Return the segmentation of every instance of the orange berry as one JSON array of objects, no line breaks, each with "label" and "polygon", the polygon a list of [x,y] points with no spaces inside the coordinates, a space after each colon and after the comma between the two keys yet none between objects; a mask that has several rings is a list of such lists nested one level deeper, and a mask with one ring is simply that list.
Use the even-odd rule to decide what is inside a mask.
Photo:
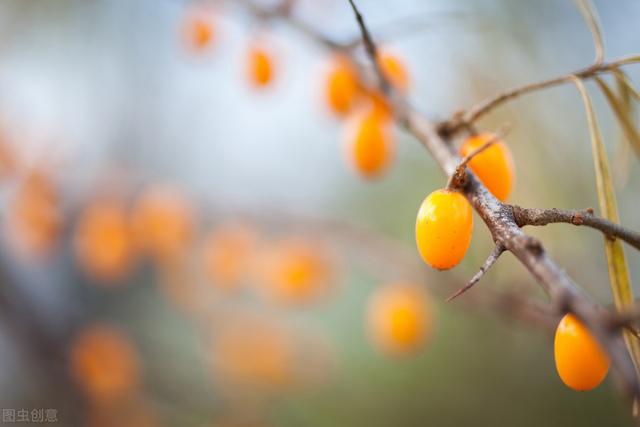
[{"label": "orange berry", "polygon": [[245,279],[251,263],[251,256],[255,249],[256,237],[252,230],[244,226],[238,225],[226,225],[215,230],[206,238],[203,249],[203,257],[206,277],[215,285],[221,289],[230,290],[237,287],[240,282]]},{"label": "orange berry", "polygon": [[186,198],[176,189],[166,186],[156,186],[148,189],[140,196],[134,207],[133,213],[132,224],[135,242],[142,251],[157,258],[160,262],[172,259],[184,252],[193,237],[194,215],[192,207]]},{"label": "orange berry", "polygon": [[419,252],[425,262],[429,265],[437,269],[443,270],[451,268],[458,264],[464,257],[471,241],[473,226],[472,208],[467,200],[461,193],[445,189],[441,189],[433,192],[424,200],[419,209],[416,222],[416,241]]},{"label": "orange berry", "polygon": [[609,358],[587,328],[573,314],[566,314],[558,325],[555,336],[554,345],[554,354],[557,371],[564,384],[577,391],[588,391],[598,386],[606,377],[610,364]]},{"label": "orange berry", "polygon": [[97,402],[109,402],[119,398],[124,394],[132,391],[138,383],[139,369],[139,362],[136,351],[127,337],[120,331],[104,325],[92,325],[81,331],[72,344],[70,357],[71,371],[78,383],[91,399]]},{"label": "orange berry", "polygon": [[95,278],[104,281],[114,281],[121,280],[130,270],[132,263],[132,241],[126,207],[123,201],[115,199],[98,200],[89,205],[81,214],[76,230],[75,243],[76,256],[82,268],[89,274]]},{"label": "orange berry", "polygon": [[249,48],[248,59],[248,74],[250,83],[256,87],[265,87],[272,82],[274,75],[274,68],[272,54],[263,43],[255,43]]},{"label": "orange berry", "polygon": [[327,255],[324,250],[307,242],[290,240],[280,243],[271,249],[262,260],[262,274],[267,293],[273,298],[284,303],[294,304],[307,303],[317,299],[326,293],[331,283],[331,267]]},{"label": "orange berry", "polygon": [[[506,201],[510,194],[513,186],[515,174],[513,160],[511,153],[507,145],[500,141],[498,141],[477,155],[469,162],[469,166],[476,175],[493,194],[501,201]],[[482,133],[468,138],[460,149],[460,155],[464,157],[480,147],[484,144],[492,139],[494,135],[487,133]]]},{"label": "orange berry", "polygon": [[350,162],[359,174],[365,178],[372,179],[381,176],[389,166],[395,154],[395,142],[393,139],[391,126],[387,119],[383,116],[374,111],[370,111],[364,114],[359,114],[347,125],[347,150]]},{"label": "orange berry", "polygon": [[208,10],[202,7],[198,7],[187,12],[182,27],[182,33],[184,41],[187,47],[195,52],[201,52],[210,48],[214,38],[214,31],[213,14]]},{"label": "orange berry", "polygon": [[341,57],[338,57],[334,62],[330,71],[327,76],[326,85],[326,97],[329,108],[339,116],[343,116],[353,108],[357,99],[359,89],[358,76],[349,59]]},{"label": "orange berry", "polygon": [[398,355],[414,353],[423,346],[431,334],[433,319],[431,303],[427,293],[422,287],[416,285],[403,283],[396,283],[379,288],[371,298],[369,302],[367,316],[367,324],[370,336],[376,346],[383,351],[390,354]]},{"label": "orange berry", "polygon": [[39,171],[35,171],[25,178],[19,185],[9,207],[6,224],[8,234],[12,241],[23,254],[30,256],[40,256],[50,251],[55,243],[60,231],[62,221],[60,209],[60,203],[57,192],[50,177],[46,173]]},{"label": "orange berry", "polygon": [[404,64],[398,57],[387,52],[382,52],[379,57],[379,63],[382,71],[391,84],[399,91],[404,93],[408,91],[410,84],[409,72]]}]

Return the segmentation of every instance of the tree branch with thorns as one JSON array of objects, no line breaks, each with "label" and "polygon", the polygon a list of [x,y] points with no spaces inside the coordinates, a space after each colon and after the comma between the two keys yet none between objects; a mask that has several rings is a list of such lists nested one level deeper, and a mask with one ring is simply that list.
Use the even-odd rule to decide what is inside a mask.
[{"label": "tree branch with thorns", "polygon": [[[348,0],[362,37],[362,43],[376,77],[370,88],[380,90],[389,104],[396,123],[416,139],[430,154],[448,179],[450,185],[465,196],[486,225],[496,245],[494,250],[480,270],[455,297],[477,283],[503,252],[511,252],[536,280],[549,297],[549,313],[572,313],[582,321],[606,350],[622,380],[627,395],[635,400],[640,394],[640,385],[634,361],[638,362],[637,355],[627,350],[621,331],[628,324],[627,319],[618,322],[616,315],[595,303],[548,254],[539,239],[523,233],[522,227],[526,225],[542,225],[559,222],[588,226],[598,230],[610,238],[618,238],[638,249],[638,234],[612,221],[595,216],[591,210],[577,211],[526,209],[506,204],[497,199],[471,171],[466,170],[466,162],[458,156],[453,147],[453,139],[458,132],[469,128],[480,118],[502,104],[528,93],[575,81],[593,78],[606,73],[619,74],[621,66],[640,62],[640,55],[629,56],[605,62],[602,40],[595,17],[586,1],[578,1],[581,10],[585,16],[593,35],[596,48],[596,61],[588,67],[556,77],[510,89],[479,103],[465,112],[457,113],[446,121],[438,123],[414,108],[407,99],[390,84],[378,62],[378,49],[362,15],[354,0]],[[256,5],[248,0],[242,2],[263,17],[282,20],[331,50],[339,51],[355,58],[352,46],[333,41],[292,14],[289,7],[286,14],[277,8],[271,9]],[[486,149],[493,141],[481,148]]]}]

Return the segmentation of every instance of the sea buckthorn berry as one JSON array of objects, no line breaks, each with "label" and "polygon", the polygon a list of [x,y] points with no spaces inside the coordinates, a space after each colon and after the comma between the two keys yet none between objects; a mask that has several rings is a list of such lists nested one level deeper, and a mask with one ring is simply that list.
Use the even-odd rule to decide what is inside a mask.
[{"label": "sea buckthorn berry", "polygon": [[123,394],[133,391],[138,384],[139,376],[139,362],[137,353],[127,336],[118,330],[104,325],[92,325],[81,331],[72,344],[70,357],[71,371],[77,382],[94,402],[109,402],[122,397]]},{"label": "sea buckthorn berry", "polygon": [[50,252],[57,240],[62,223],[62,219],[59,196],[51,178],[45,171],[33,171],[19,184],[15,196],[10,203],[5,224],[7,228],[7,234],[20,252],[25,255],[38,257]]},{"label": "sea buckthorn berry", "polygon": [[[491,192],[501,201],[506,201],[510,194],[514,183],[515,176],[513,159],[510,150],[506,144],[501,141],[497,141],[471,159],[469,166],[477,176]],[[480,147],[494,138],[494,135],[487,133],[483,133],[468,138],[460,149],[460,155],[464,157]]]},{"label": "sea buckthorn berry", "polygon": [[183,253],[192,239],[194,226],[194,213],[191,204],[178,190],[169,186],[156,186],[148,189],[140,196],[134,207],[132,217],[132,229],[136,245],[142,252],[155,257],[160,261],[168,261]]},{"label": "sea buckthorn berry", "polygon": [[379,57],[379,63],[382,71],[391,84],[399,91],[404,93],[410,88],[410,78],[409,73],[404,63],[396,56],[387,52],[382,52]]},{"label": "sea buckthorn berry", "polygon": [[472,209],[466,198],[458,192],[445,189],[441,189],[433,192],[424,200],[418,211],[415,231],[418,250],[424,261],[429,265],[437,269],[443,270],[451,268],[458,264],[464,257],[471,241],[473,226],[473,218]]},{"label": "sea buckthorn berry", "polygon": [[343,116],[352,110],[358,97],[359,89],[358,77],[353,65],[348,58],[337,57],[334,62],[327,76],[325,93],[328,105],[333,112],[340,116]]},{"label": "sea buckthorn berry", "polygon": [[106,198],[92,203],[81,213],[75,236],[75,250],[80,266],[91,276],[101,281],[110,282],[121,280],[129,272],[132,265],[133,249],[129,219],[124,201],[114,198]]},{"label": "sea buckthorn berry", "polygon": [[261,277],[267,295],[275,300],[287,304],[302,304],[316,301],[327,293],[332,283],[332,272],[329,256],[323,248],[302,240],[292,239],[276,243],[266,249],[261,261]]},{"label": "sea buckthorn berry", "polygon": [[252,229],[247,226],[236,224],[227,224],[213,230],[205,240],[203,248],[203,258],[206,278],[217,288],[227,290],[235,289],[246,277],[250,267],[257,240],[256,236]]},{"label": "sea buckthorn berry", "polygon": [[354,118],[347,126],[347,153],[350,163],[361,176],[368,179],[376,178],[382,175],[387,169],[391,163],[395,155],[395,143],[392,133],[392,128],[387,118],[379,114],[375,111],[371,110],[363,114],[357,114]]},{"label": "sea buckthorn berry", "polygon": [[401,283],[397,283],[381,287],[374,293],[369,302],[367,314],[367,325],[370,337],[376,347],[389,354],[400,355],[413,353],[422,348],[432,333],[433,319],[431,301],[426,291],[421,287],[413,284]]},{"label": "sea buckthorn berry", "polygon": [[608,356],[587,328],[573,314],[566,314],[558,325],[555,336],[554,345],[554,354],[557,371],[564,384],[577,391],[588,391],[598,386],[606,377],[610,364]]},{"label": "sea buckthorn berry", "polygon": [[271,83],[274,77],[274,62],[272,54],[265,44],[264,42],[255,42],[249,47],[248,58],[248,76],[251,84],[256,87],[265,87]]},{"label": "sea buckthorn berry", "polygon": [[214,28],[213,13],[209,10],[201,6],[192,9],[187,12],[182,25],[182,35],[186,47],[194,52],[203,52],[211,47],[214,37]]}]

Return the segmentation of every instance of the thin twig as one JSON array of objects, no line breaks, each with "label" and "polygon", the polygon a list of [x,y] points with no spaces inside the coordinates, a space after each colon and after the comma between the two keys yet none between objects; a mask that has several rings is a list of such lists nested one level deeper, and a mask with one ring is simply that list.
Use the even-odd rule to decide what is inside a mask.
[{"label": "thin twig", "polygon": [[461,295],[477,284],[487,271],[490,269],[500,256],[506,249],[502,244],[498,243],[494,249],[479,270],[466,285],[447,298],[444,302],[449,302]]},{"label": "thin twig", "polygon": [[361,31],[362,37],[366,52],[369,57],[370,58],[378,79],[380,87],[383,93],[388,93],[391,87],[390,83],[380,64],[376,45],[365,23],[362,15],[356,5],[354,0],[348,0],[354,13],[357,22]]},{"label": "thin twig", "polygon": [[510,89],[488,98],[480,102],[465,112],[456,114],[451,120],[439,124],[438,129],[441,134],[445,136],[449,136],[454,134],[468,125],[477,121],[480,117],[485,115],[500,105],[506,102],[525,94],[571,82],[572,82],[574,77],[582,79],[589,79],[599,74],[609,72],[614,70],[621,66],[630,64],[640,62],[640,56],[627,56],[606,63],[589,65],[588,67],[555,77],[532,83],[527,84]]},{"label": "thin twig", "polygon": [[543,226],[555,223],[564,223],[589,227],[600,231],[611,238],[619,238],[640,251],[640,233],[626,228],[609,220],[596,216],[592,208],[588,208],[583,210],[566,210],[555,208],[546,209],[538,208],[524,208],[514,205],[512,208],[515,221],[521,227],[529,225],[534,226]]}]

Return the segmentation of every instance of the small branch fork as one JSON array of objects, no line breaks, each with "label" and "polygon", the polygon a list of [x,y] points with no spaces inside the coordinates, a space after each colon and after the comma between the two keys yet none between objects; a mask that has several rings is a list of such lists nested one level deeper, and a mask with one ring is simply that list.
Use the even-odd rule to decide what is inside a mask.
[{"label": "small branch fork", "polygon": [[[611,313],[594,303],[550,257],[539,240],[524,233],[516,221],[512,207],[501,202],[487,190],[471,171],[467,171],[466,184],[460,189],[489,229],[495,242],[511,252],[536,280],[549,297],[552,307],[560,313],[571,312],[586,325],[609,354],[613,365],[619,374],[627,396],[634,398],[640,395],[640,387],[634,366],[627,351],[619,328],[612,328]],[[452,176],[461,161],[451,146],[452,131],[466,127],[479,117],[503,102],[529,92],[571,81],[576,77],[582,79],[589,78],[606,71],[613,71],[622,65],[640,62],[640,56],[632,56],[601,64],[594,64],[582,70],[541,82],[523,86],[503,93],[480,104],[466,113],[439,125],[414,108],[390,85],[384,84],[385,78],[377,64],[375,47],[365,23],[353,0],[349,0],[365,43],[373,44],[366,49],[378,76],[380,88],[389,102],[396,122],[419,141],[429,152],[446,176]],[[274,14],[270,17],[281,19],[330,49],[338,49],[345,52],[342,46],[332,42],[291,14],[281,15]],[[246,4],[251,0],[241,0]],[[261,8],[254,4],[253,8]]]}]

